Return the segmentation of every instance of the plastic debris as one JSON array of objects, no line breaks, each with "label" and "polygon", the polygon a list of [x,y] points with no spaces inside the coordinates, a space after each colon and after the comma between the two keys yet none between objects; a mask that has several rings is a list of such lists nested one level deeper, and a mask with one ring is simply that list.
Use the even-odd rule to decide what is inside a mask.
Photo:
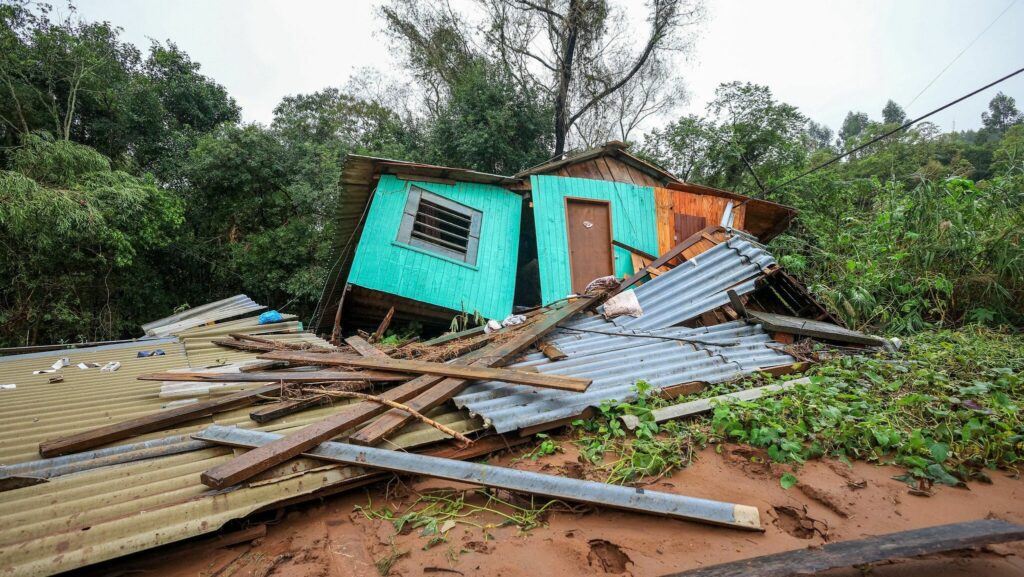
[{"label": "plastic debris", "polygon": [[52,373],[62,369],[70,364],[69,357],[63,357],[56,361],[52,364],[50,369],[44,369],[33,371],[33,375]]},{"label": "plastic debris", "polygon": [[12,383],[13,384],[0,384],[0,390],[13,390],[17,388],[17,385]]},{"label": "plastic debris", "polygon": [[637,317],[642,316],[643,312],[642,308],[633,290],[627,290],[609,299],[603,306],[603,313],[606,319],[611,319],[619,316],[626,315]]},{"label": "plastic debris", "polygon": [[501,326],[504,327],[519,325],[525,323],[527,319],[524,315],[519,315],[511,314],[501,322]]},{"label": "plastic debris", "polygon": [[485,324],[484,330],[485,334],[489,334],[496,331],[500,330],[502,327],[502,323],[496,320],[492,319]]},{"label": "plastic debris", "polygon": [[100,363],[90,362],[82,362],[77,364],[78,368],[83,370],[102,367]]},{"label": "plastic debris", "polygon": [[164,356],[165,352],[161,349],[157,349],[152,351],[139,351],[137,354],[137,358],[143,358],[155,356]]},{"label": "plastic debris", "polygon": [[259,315],[258,320],[260,325],[281,322],[284,320],[283,315],[276,310],[270,310]]},{"label": "plastic debris", "polygon": [[121,367],[121,363],[117,361],[112,361],[105,364],[100,370],[102,372],[112,372],[116,371]]}]

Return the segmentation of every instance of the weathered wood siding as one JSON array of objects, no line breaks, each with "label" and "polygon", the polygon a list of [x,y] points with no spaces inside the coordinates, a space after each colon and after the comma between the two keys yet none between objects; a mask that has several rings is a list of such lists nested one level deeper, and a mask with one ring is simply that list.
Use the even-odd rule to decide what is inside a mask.
[{"label": "weathered wood siding", "polygon": [[612,157],[603,156],[567,165],[557,170],[553,174],[560,176],[618,182],[643,186],[659,186],[662,182],[637,168]]},{"label": "weathered wood siding", "polygon": [[[703,217],[706,221],[705,226],[714,226],[720,224],[723,213],[730,199],[708,195],[696,194],[657,187],[653,189],[657,210],[657,250],[653,254],[662,254],[686,239],[677,237],[675,223],[675,214]],[[732,201],[734,205],[734,215],[733,228],[744,230],[746,206],[739,206],[740,201]]]},{"label": "weathered wood siding", "polygon": [[[613,238],[635,248],[651,253],[657,253],[658,241],[656,229],[654,191],[651,187],[589,179],[552,176],[531,176],[531,183],[537,238],[538,260],[543,303],[550,303],[571,294],[571,272],[569,260],[565,197],[585,198],[608,201],[611,205]],[[615,274],[620,277],[633,273],[630,252],[617,247],[614,251],[615,261]]]},{"label": "weathered wood siding", "polygon": [[[385,175],[380,178],[357,250],[348,283],[456,310],[477,311],[489,318],[502,319],[512,311],[522,200],[520,196],[501,187],[483,184],[460,182],[453,185],[401,180],[391,175]],[[409,191],[413,185],[482,212],[479,247],[475,266],[396,242]]]}]

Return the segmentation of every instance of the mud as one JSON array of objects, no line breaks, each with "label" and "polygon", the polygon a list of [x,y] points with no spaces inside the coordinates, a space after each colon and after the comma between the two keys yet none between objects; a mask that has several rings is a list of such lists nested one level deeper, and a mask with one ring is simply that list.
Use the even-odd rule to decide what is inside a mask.
[{"label": "mud", "polygon": [[[488,499],[467,485],[421,478],[379,484],[295,508],[269,526],[265,539],[228,548],[204,550],[200,542],[184,543],[144,553],[94,569],[105,575],[134,573],[180,577],[252,577],[347,576],[486,575],[490,577],[597,575],[658,575],[757,556],[891,532],[989,517],[1024,523],[1024,482],[993,471],[991,484],[972,483],[969,488],[934,487],[932,497],[912,496],[906,485],[891,478],[901,472],[895,468],[857,463],[851,467],[835,461],[812,461],[796,470],[768,462],[760,452],[746,447],[724,446],[718,451],[706,449],[689,468],[642,486],[650,489],[757,506],[765,532],[753,533],[637,514],[558,503],[538,519],[543,524],[527,532],[501,523],[516,509],[489,503],[493,511],[470,511],[453,526],[443,527],[443,540],[407,526],[397,534],[393,520],[374,518],[355,507],[379,511],[383,505],[400,512],[422,495],[445,489],[466,490],[466,502],[473,507],[488,506]],[[996,577],[1024,574],[1024,543],[1016,543],[872,566],[869,574],[881,577],[988,575]],[[580,478],[596,478],[600,473],[580,461],[571,443],[562,441],[564,451],[535,461],[513,459],[518,453],[491,458],[490,463]],[[800,479],[797,486],[784,491],[778,478],[791,471]],[[850,568],[826,573],[836,577],[865,575],[861,569]],[[528,509],[531,498],[518,496],[517,505]],[[514,496],[498,493],[506,502]]]}]

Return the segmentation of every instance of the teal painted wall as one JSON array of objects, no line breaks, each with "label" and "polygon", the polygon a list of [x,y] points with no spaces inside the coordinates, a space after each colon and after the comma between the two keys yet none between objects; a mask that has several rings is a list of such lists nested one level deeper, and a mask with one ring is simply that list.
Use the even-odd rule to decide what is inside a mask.
[{"label": "teal painted wall", "polygon": [[[538,256],[542,298],[544,303],[550,303],[571,294],[571,274],[568,255],[568,242],[565,213],[565,197],[575,197],[610,201],[612,214],[612,231],[614,239],[651,254],[658,254],[655,201],[653,188],[623,183],[554,176],[532,176],[531,181],[534,215],[536,224]],[[614,247],[615,273],[619,277],[633,272],[629,251]]]},{"label": "teal painted wall", "polygon": [[[385,175],[380,178],[357,249],[348,283],[456,310],[478,311],[489,318],[502,319],[511,312],[513,303],[522,200],[520,196],[500,187],[471,183],[443,184],[400,180],[392,175]],[[411,184],[482,212],[477,264],[472,266],[420,249],[396,242],[409,189]]]}]

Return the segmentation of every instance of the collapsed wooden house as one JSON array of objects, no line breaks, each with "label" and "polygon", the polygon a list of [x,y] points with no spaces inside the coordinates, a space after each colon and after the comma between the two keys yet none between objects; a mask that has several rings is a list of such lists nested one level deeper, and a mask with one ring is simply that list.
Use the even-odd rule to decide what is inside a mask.
[{"label": "collapsed wooden house", "polygon": [[519,307],[547,305],[581,292],[592,279],[610,275],[623,278],[698,232],[715,225],[749,233],[765,243],[785,230],[796,213],[791,207],[686,182],[627,151],[619,141],[507,176],[493,175],[474,171],[353,155],[345,160],[337,218],[338,234],[337,257],[310,328],[321,333],[374,326],[394,306],[396,319],[445,326],[461,311],[501,320]]}]

